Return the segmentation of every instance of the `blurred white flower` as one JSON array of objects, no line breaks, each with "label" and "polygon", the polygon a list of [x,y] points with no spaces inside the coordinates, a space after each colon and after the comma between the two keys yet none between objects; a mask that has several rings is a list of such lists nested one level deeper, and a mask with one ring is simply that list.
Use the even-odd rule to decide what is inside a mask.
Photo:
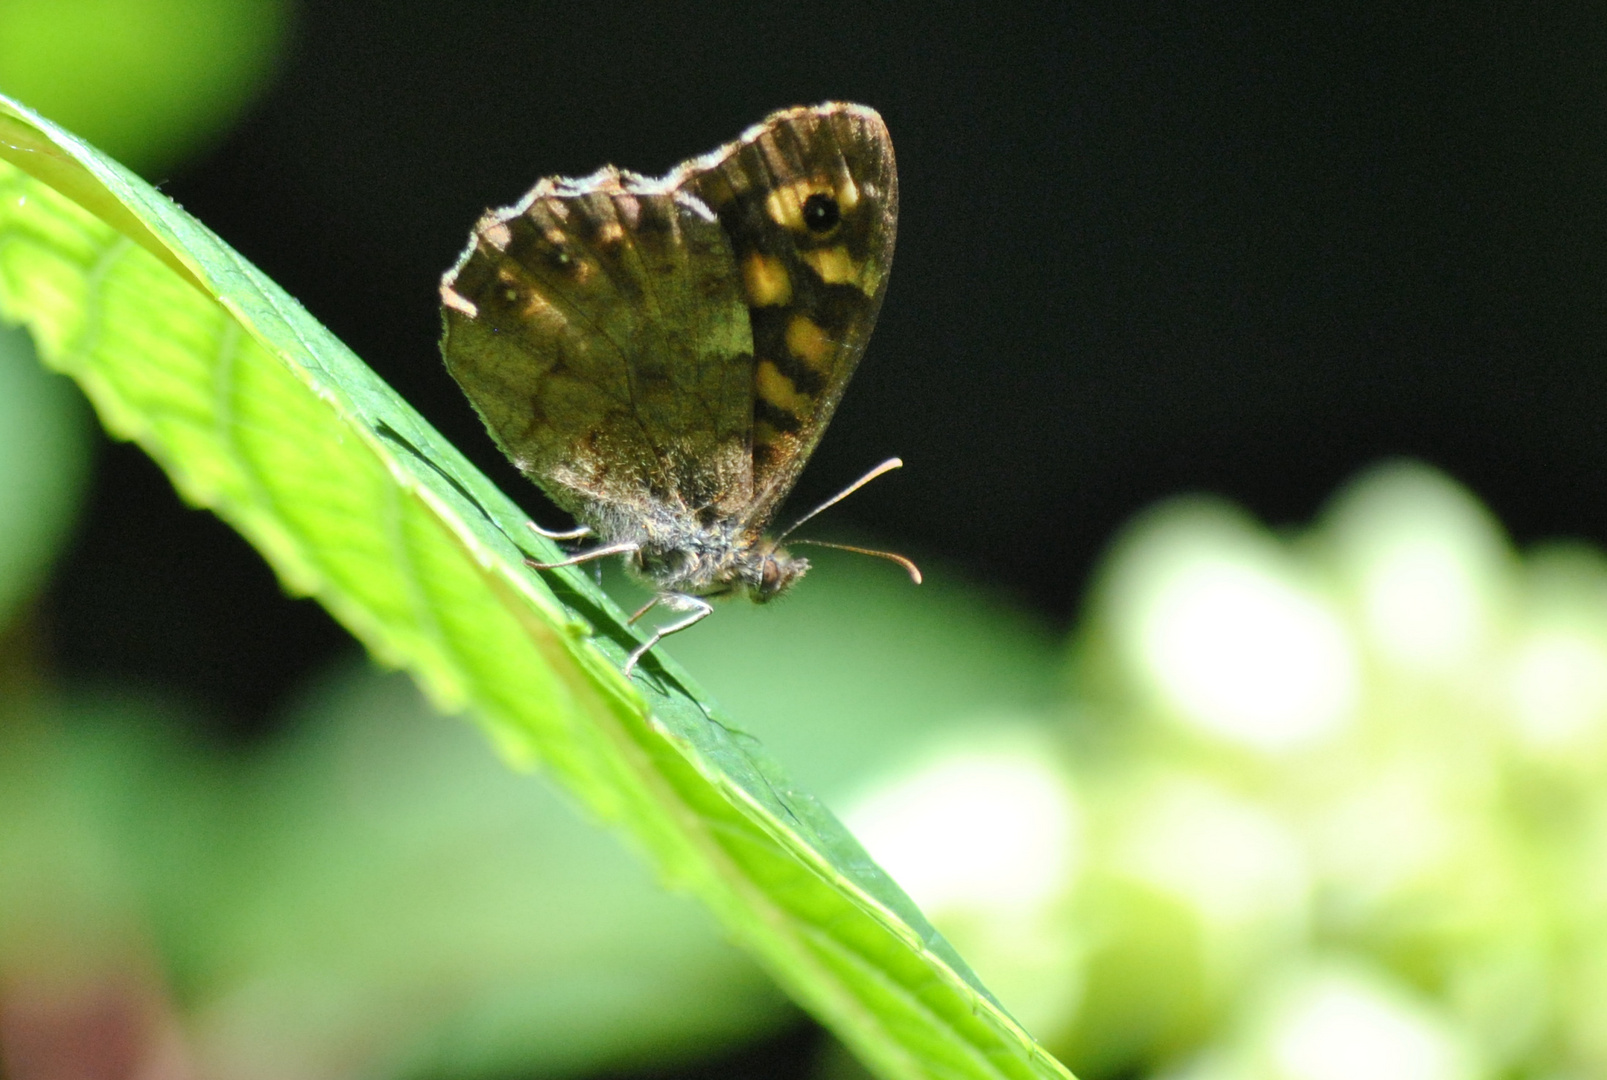
[{"label": "blurred white flower", "polygon": [[1030,908],[1059,900],[1070,891],[1081,852],[1081,812],[1067,773],[1039,747],[1025,744],[957,746],[935,756],[907,774],[890,779],[849,804],[842,817],[870,853],[929,914],[953,907]]},{"label": "blurred white flower", "polygon": [[893,777],[851,802],[842,817],[870,854],[896,879],[1020,1021],[1041,1038],[1052,1038],[1074,1019],[1081,994],[1081,946],[1070,903],[1083,852],[1082,810],[1068,774],[1046,738],[1021,730],[975,736],[969,744],[952,745],[901,776]]},{"label": "blurred white flower", "polygon": [[1550,756],[1570,758],[1587,769],[1597,762],[1592,752],[1607,742],[1607,563],[1599,551],[1578,545],[1551,545],[1526,559],[1521,617],[1505,663],[1508,714],[1512,733],[1523,748]]},{"label": "blurred white flower", "polygon": [[1511,556],[1501,526],[1466,490],[1437,471],[1417,463],[1391,463],[1368,472],[1341,492],[1325,514],[1323,531],[1331,545],[1337,568],[1354,595],[1365,633],[1380,659],[1402,670],[1441,675],[1484,658],[1506,599]]},{"label": "blurred white flower", "polygon": [[1334,734],[1351,718],[1357,695],[1357,667],[1351,644],[1329,601],[1305,582],[1295,561],[1277,544],[1230,508],[1192,501],[1176,503],[1148,516],[1117,552],[1111,569],[1108,602],[1119,648],[1131,669],[1185,723],[1239,745],[1263,751],[1309,746]]},{"label": "blurred white flower", "polygon": [[1508,685],[1514,729],[1521,743],[1540,749],[1567,748],[1599,733],[1607,720],[1607,640],[1558,628],[1532,630],[1516,644],[1509,662]]},{"label": "blurred white flower", "polygon": [[1212,992],[1231,991],[1257,964],[1304,943],[1308,925],[1310,883],[1305,858],[1296,836],[1266,808],[1241,798],[1199,776],[1162,773],[1135,787],[1119,805],[1121,814],[1112,862],[1123,875],[1149,884],[1176,899],[1200,921],[1205,981]]},{"label": "blurred white flower", "polygon": [[1480,1067],[1466,1034],[1433,1005],[1381,972],[1359,963],[1327,962],[1300,969],[1271,984],[1246,1008],[1235,1031],[1159,1074],[1160,1080],[1475,1080],[1489,1071]]},{"label": "blurred white flower", "polygon": [[1468,1080],[1480,1074],[1469,1041],[1442,1012],[1387,976],[1359,965],[1332,965],[1305,972],[1272,997],[1255,1039],[1259,1051],[1257,1076],[1270,1080]]},{"label": "blurred white flower", "polygon": [[1327,899],[1344,926],[1354,919],[1373,916],[1389,901],[1399,901],[1406,890],[1428,883],[1448,884],[1448,866],[1469,842],[1471,826],[1463,810],[1452,804],[1442,786],[1421,767],[1405,762],[1375,771],[1357,772],[1340,796],[1313,813],[1308,834],[1315,862],[1326,885]]}]

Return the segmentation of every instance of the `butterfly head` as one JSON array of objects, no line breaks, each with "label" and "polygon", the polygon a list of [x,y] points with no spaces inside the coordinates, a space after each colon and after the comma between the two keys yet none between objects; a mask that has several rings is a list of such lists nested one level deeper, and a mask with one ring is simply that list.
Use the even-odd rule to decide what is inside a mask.
[{"label": "butterfly head", "polygon": [[755,602],[764,603],[783,593],[807,571],[809,564],[807,559],[792,556],[783,549],[772,546],[757,552],[758,571],[757,581],[750,584],[749,595]]}]

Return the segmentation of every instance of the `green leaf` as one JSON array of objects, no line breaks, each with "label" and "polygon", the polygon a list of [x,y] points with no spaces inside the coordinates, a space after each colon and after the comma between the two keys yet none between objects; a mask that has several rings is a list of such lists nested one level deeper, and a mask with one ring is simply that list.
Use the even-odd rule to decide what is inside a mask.
[{"label": "green leaf", "polygon": [[219,239],[131,173],[12,101],[0,100],[0,316],[28,324],[46,361],[77,379],[114,435],[136,441],[163,466],[184,498],[215,511],[256,546],[291,591],[316,597],[379,658],[410,670],[441,707],[469,707],[510,760],[542,766],[600,819],[622,828],[670,884],[694,892],[792,995],[885,1077],[1064,1077],[1070,1075],[1013,1022],[913,905],[826,810],[788,778],[673,662],[655,653],[631,682],[618,669],[636,637],[617,608],[578,571],[531,572],[522,560],[535,546],[519,510],[298,304]]}]

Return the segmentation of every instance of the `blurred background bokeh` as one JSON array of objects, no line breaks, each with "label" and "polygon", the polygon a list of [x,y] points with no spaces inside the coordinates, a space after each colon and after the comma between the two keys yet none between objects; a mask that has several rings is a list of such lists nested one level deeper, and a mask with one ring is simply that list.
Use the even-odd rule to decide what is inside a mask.
[{"label": "blurred background bokeh", "polygon": [[[828,554],[784,605],[728,608],[669,646],[796,777],[840,812],[1022,1022],[1086,1080],[1579,1080],[1607,1076],[1607,88],[1607,9],[1590,5],[1265,11],[1253,5],[580,5],[402,0],[0,0],[0,87],[139,169],[298,297],[542,521],[554,514],[498,455],[438,360],[435,286],[482,207],[510,203],[543,173],[583,174],[605,161],[656,173],[785,105],[845,97],[878,107],[895,137],[903,199],[897,269],[870,353],[794,501],[805,507],[894,452],[909,466],[833,510],[821,530],[910,553],[928,572],[919,591],[886,564]],[[404,678],[374,669],[320,608],[286,598],[254,552],[216,520],[182,506],[154,464],[101,435],[73,386],[42,372],[21,332],[0,331],[0,1076],[235,1078],[856,1077],[858,1067],[796,1011],[690,900],[661,891],[645,868],[538,779],[508,771],[469,723],[433,715]]]}]

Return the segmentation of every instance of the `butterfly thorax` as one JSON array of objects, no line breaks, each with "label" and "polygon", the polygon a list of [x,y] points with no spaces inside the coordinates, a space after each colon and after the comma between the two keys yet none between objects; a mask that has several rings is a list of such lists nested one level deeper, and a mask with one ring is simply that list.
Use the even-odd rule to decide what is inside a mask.
[{"label": "butterfly thorax", "polygon": [[681,593],[705,597],[742,596],[763,603],[785,591],[808,570],[808,560],[793,556],[762,535],[735,522],[719,520],[709,523],[666,515],[655,520],[638,520],[623,530],[604,529],[600,536],[606,542],[631,541],[639,545],[626,561],[629,571],[662,593]]}]

